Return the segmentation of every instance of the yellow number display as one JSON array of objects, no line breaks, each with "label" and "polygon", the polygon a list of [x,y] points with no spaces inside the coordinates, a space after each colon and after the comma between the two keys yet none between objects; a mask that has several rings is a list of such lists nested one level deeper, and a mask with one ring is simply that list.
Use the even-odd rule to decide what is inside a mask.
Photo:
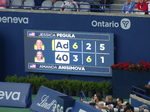
[{"label": "yellow number display", "polygon": [[92,62],[92,60],[91,56],[88,56],[86,59],[87,62]]},{"label": "yellow number display", "polygon": [[78,47],[77,42],[75,42],[72,47],[74,48],[72,49],[78,49]]}]

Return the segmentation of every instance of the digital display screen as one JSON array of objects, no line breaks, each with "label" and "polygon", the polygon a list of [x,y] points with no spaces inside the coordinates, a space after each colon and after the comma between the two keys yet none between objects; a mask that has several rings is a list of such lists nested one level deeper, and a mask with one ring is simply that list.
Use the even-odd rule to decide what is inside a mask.
[{"label": "digital display screen", "polygon": [[111,70],[110,66],[114,64],[114,37],[113,33],[103,33],[83,32],[61,31],[55,31],[35,30],[24,30],[24,34],[25,66],[25,71],[27,72],[42,73],[54,73],[63,74],[78,75],[99,76],[112,76]]}]

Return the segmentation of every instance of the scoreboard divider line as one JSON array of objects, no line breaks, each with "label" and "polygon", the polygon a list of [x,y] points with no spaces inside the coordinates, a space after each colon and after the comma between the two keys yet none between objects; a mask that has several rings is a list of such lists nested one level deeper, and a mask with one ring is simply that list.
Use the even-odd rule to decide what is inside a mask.
[{"label": "scoreboard divider line", "polygon": [[81,45],[82,49],[81,47],[82,55],[82,66],[83,64],[83,41],[81,41]]},{"label": "scoreboard divider line", "polygon": [[97,61],[96,50],[97,52],[96,45],[96,40],[95,42],[95,66],[97,65]]}]

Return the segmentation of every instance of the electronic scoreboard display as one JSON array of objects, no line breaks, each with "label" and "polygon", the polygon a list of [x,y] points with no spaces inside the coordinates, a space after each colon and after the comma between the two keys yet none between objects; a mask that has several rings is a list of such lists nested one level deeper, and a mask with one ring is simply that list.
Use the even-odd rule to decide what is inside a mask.
[{"label": "electronic scoreboard display", "polygon": [[24,30],[24,37],[25,59],[25,71],[27,72],[42,73],[51,73],[79,75],[100,76],[110,76],[112,75],[110,66],[114,64],[114,37],[113,33],[103,33],[83,32],[61,31],[29,30]]}]

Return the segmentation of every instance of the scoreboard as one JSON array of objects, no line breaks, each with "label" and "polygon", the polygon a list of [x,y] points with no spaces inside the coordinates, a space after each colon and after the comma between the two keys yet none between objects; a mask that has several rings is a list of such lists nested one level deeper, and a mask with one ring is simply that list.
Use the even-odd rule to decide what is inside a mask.
[{"label": "scoreboard", "polygon": [[111,76],[111,71],[110,66],[114,64],[114,37],[113,33],[103,33],[83,32],[61,31],[56,31],[34,30],[24,30],[24,39],[25,61],[25,71],[27,72],[42,73],[51,73],[79,75],[100,76]]}]

